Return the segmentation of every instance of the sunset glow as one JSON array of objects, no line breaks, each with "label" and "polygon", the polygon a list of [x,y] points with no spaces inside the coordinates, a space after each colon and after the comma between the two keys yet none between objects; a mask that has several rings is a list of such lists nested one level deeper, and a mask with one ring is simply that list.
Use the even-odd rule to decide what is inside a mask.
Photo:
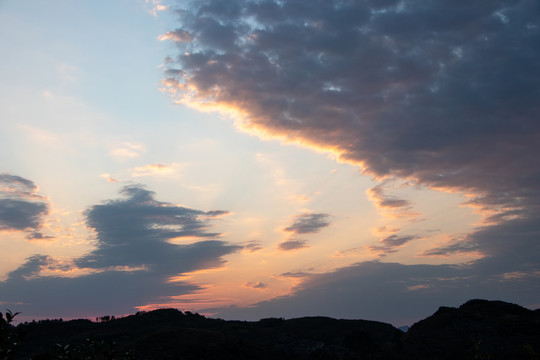
[{"label": "sunset glow", "polygon": [[406,1],[182,0],[102,2],[9,0],[0,2],[0,41],[3,51],[0,90],[0,305],[23,314],[21,319],[121,315],[165,306],[230,319],[316,315],[385,321],[400,325],[427,316],[441,305],[455,306],[473,298],[505,300],[533,308],[540,305],[540,190],[539,78],[540,6],[535,0],[470,3]]}]

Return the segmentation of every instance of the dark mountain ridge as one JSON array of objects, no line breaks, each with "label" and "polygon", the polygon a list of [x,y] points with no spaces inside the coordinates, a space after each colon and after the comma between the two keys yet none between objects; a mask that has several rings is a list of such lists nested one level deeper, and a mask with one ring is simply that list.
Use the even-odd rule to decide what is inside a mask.
[{"label": "dark mountain ridge", "polygon": [[11,339],[20,338],[20,344],[14,347],[6,359],[235,359],[540,359],[540,310],[532,311],[517,305],[498,301],[472,300],[457,308],[441,307],[435,314],[416,323],[405,333],[386,323],[362,320],[339,320],[326,317],[307,317],[294,319],[270,318],[255,322],[235,321],[207,318],[198,314],[170,309],[163,309],[141,313],[117,319],[104,317],[95,322],[88,320],[47,320],[8,326]]}]

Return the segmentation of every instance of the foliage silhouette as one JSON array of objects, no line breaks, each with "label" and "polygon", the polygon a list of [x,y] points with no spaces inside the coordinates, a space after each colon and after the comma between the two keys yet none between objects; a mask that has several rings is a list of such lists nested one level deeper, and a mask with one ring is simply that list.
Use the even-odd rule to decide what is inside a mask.
[{"label": "foliage silhouette", "polygon": [[5,315],[0,312],[0,359],[4,360],[9,359],[18,345],[20,340],[22,336],[14,331],[14,327],[10,324],[14,321],[13,320],[20,312],[14,313],[10,310],[6,310]]}]

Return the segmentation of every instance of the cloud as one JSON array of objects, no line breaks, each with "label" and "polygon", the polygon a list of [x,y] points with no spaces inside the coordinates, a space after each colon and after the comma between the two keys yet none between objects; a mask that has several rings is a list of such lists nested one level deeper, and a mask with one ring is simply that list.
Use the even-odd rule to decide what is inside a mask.
[{"label": "cloud", "polygon": [[393,234],[379,240],[381,245],[374,246],[370,246],[369,249],[373,251],[380,252],[380,256],[384,256],[389,253],[392,253],[397,251],[396,249],[406,244],[412,240],[416,239],[419,237],[410,235],[406,236],[400,236]]},{"label": "cloud", "polygon": [[312,275],[308,272],[285,272],[287,273],[283,273],[280,275],[284,277],[297,278],[302,278]]},{"label": "cloud", "polygon": [[377,208],[387,215],[394,217],[408,218],[412,220],[416,220],[420,214],[419,212],[412,211],[412,205],[408,200],[399,198],[395,196],[387,194],[386,188],[389,182],[388,180],[382,182],[375,186],[368,189],[366,193],[369,199],[374,202]]},{"label": "cloud", "polygon": [[295,250],[308,247],[305,240],[287,240],[285,241],[280,243],[278,246],[280,250],[287,251]]},{"label": "cloud", "polygon": [[[167,303],[169,297],[187,294],[200,288],[196,285],[180,281],[169,281],[173,276],[202,269],[221,267],[224,263],[223,256],[241,249],[219,240],[220,233],[208,231],[212,221],[228,212],[218,210],[205,212],[155,200],[153,192],[136,185],[123,187],[122,198],[89,207],[85,213],[87,225],[94,230],[96,246],[94,250],[66,265],[51,257],[44,255],[34,255],[17,269],[8,274],[7,280],[0,282],[0,301],[11,303],[23,303],[17,307],[27,315],[38,316],[48,316],[61,313],[65,317],[106,312],[120,314],[133,311],[135,307],[157,302]],[[44,275],[48,271],[59,269],[64,272],[79,272],[85,274],[75,277]],[[177,245],[168,241],[177,238],[192,239],[190,244]]]},{"label": "cloud", "polygon": [[398,232],[400,229],[394,226],[385,225],[374,229],[374,232],[377,234],[385,234],[389,233],[392,234]]},{"label": "cloud", "polygon": [[185,164],[173,163],[169,165],[158,163],[136,167],[134,168],[132,174],[133,177],[158,176],[169,176],[174,174],[180,171],[187,166]]},{"label": "cloud", "polygon": [[33,232],[27,236],[27,239],[32,240],[47,240],[54,239],[54,237],[52,236],[44,235],[43,233],[36,231]]},{"label": "cloud", "polygon": [[[218,110],[235,115],[239,129],[264,137],[271,137],[334,153],[339,160],[361,166],[365,173],[380,179],[401,179],[430,188],[467,194],[469,203],[484,214],[484,222],[469,234],[447,245],[429,250],[423,255],[448,255],[458,252],[477,252],[485,257],[461,268],[443,266],[412,266],[368,263],[311,278],[294,297],[268,303],[266,308],[306,311],[313,305],[312,314],[324,314],[321,309],[343,309],[343,317],[349,309],[373,308],[373,314],[427,305],[427,298],[413,298],[411,293],[429,295],[429,302],[465,301],[472,296],[519,299],[538,303],[538,296],[526,288],[532,284],[519,283],[498,288],[493,279],[497,274],[519,272],[533,273],[539,270],[540,238],[540,135],[539,79],[540,75],[540,5],[536,0],[458,1],[432,1],[314,0],[309,2],[270,0],[190,1],[178,14],[182,30],[192,35],[191,41],[178,44],[178,52],[167,65],[164,87],[180,102],[199,109]],[[379,185],[371,189],[371,194],[382,209],[404,209],[409,205],[406,200],[386,196]],[[435,281],[431,274],[461,275],[446,292],[445,282]],[[397,236],[387,238],[383,247],[392,249],[410,239]],[[433,280],[433,286],[411,282],[408,274]],[[466,282],[467,276],[475,277],[478,281]],[[361,270],[374,277],[363,277]],[[290,226],[293,232],[301,227]]]},{"label": "cloud", "polygon": [[[180,70],[170,82],[186,103],[215,105],[241,110],[243,127],[249,130],[336,152],[342,160],[363,165],[368,172],[378,176],[411,177],[426,185],[478,192],[481,200],[496,192],[502,194],[495,205],[523,205],[538,182],[539,161],[535,155],[538,146],[538,88],[535,80],[540,73],[540,66],[536,60],[540,51],[535,45],[540,38],[538,4],[534,1],[501,1],[477,3],[443,1],[426,3],[419,1],[403,3],[389,2],[382,8],[371,1],[312,1],[307,4],[272,1],[230,1],[225,5],[207,0],[194,3],[181,13],[182,29],[193,35],[193,40],[182,47],[175,65]],[[504,14],[510,21],[503,23],[497,13]]]},{"label": "cloud", "polygon": [[35,202],[31,202],[23,200],[13,199],[5,199],[0,199],[0,230],[22,230],[35,229],[40,227],[42,216],[47,214],[48,207],[45,203]]},{"label": "cloud", "polygon": [[289,226],[283,229],[286,232],[290,233],[290,238],[278,244],[278,248],[283,251],[287,251],[296,250],[309,247],[305,240],[296,239],[296,236],[300,234],[310,234],[317,233],[331,224],[328,220],[329,216],[330,215],[321,213],[309,213],[307,214],[302,214],[294,216],[294,222]]},{"label": "cloud", "polygon": [[161,41],[171,40],[175,42],[187,42],[191,41],[192,38],[189,32],[188,32],[184,30],[178,29],[174,31],[170,31],[164,34],[159,36],[158,39]]},{"label": "cloud", "polygon": [[243,246],[243,249],[251,253],[263,249],[263,248],[260,241],[258,241],[252,240],[254,241],[250,241]]},{"label": "cloud", "polygon": [[100,177],[104,179],[108,182],[111,183],[119,183],[120,181],[118,179],[114,178],[109,174],[107,173],[105,173],[100,175]]},{"label": "cloud", "polygon": [[267,284],[259,282],[247,282],[245,285],[246,287],[256,289],[262,289],[267,288]]},{"label": "cloud", "polygon": [[517,270],[524,267],[538,267],[538,259],[536,251],[540,237],[540,230],[537,218],[519,218],[503,221],[494,226],[490,226],[482,227],[476,231],[467,235],[462,239],[458,241],[454,240],[450,244],[443,246],[430,249],[425,252],[425,255],[432,255],[447,256],[456,253],[481,252],[490,254],[489,258],[484,259],[485,263],[499,264],[498,268],[508,271],[512,271],[511,268]]},{"label": "cloud", "polygon": [[[38,188],[32,181],[19,176],[2,173],[0,176],[0,230],[25,231],[34,231],[34,234],[41,234],[37,231],[41,228],[44,217],[49,214],[49,205],[45,198],[37,194]],[[38,238],[33,235],[29,235],[30,239]]]},{"label": "cloud", "polygon": [[244,319],[255,320],[266,317],[330,316],[335,318],[366,319],[390,322],[397,326],[413,323],[434,313],[439,306],[457,306],[472,298],[498,299],[521,304],[525,306],[534,306],[537,302],[537,294],[540,289],[538,273],[526,272],[526,276],[520,273],[520,282],[504,280],[500,277],[486,278],[475,272],[476,266],[468,267],[461,265],[407,265],[371,261],[360,263],[331,272],[322,274],[305,274],[302,282],[294,289],[293,294],[276,298],[246,307],[207,309],[203,310],[215,313],[217,317],[228,319]]},{"label": "cloud", "polygon": [[[342,161],[361,166],[364,172],[380,179],[399,178],[434,189],[466,193],[470,198],[469,204],[486,214],[485,224],[467,238],[461,249],[474,249],[485,256],[498,256],[510,247],[518,262],[540,252],[540,241],[530,242],[530,235],[519,231],[518,225],[530,226],[534,235],[540,230],[540,137],[539,106],[540,90],[536,79],[540,78],[540,5],[535,0],[478,2],[458,1],[361,1],[317,0],[306,2],[267,0],[232,0],[225,3],[213,0],[189,2],[178,14],[182,30],[192,35],[191,41],[178,44],[178,52],[167,65],[165,85],[177,101],[201,109],[219,110],[233,114],[239,127],[245,131],[334,153]],[[406,200],[382,197],[376,186],[372,191],[383,208],[406,208]],[[509,227],[518,231],[513,234],[506,232]],[[497,232],[503,229],[504,239]],[[494,239],[485,238],[488,232]]]},{"label": "cloud", "polygon": [[[221,211],[204,212],[154,200],[154,193],[139,186],[125,186],[121,192],[127,198],[93,206],[86,211],[87,224],[95,230],[98,242],[96,249],[89,254],[76,260],[76,264],[80,267],[100,268],[112,266],[135,266],[146,265],[151,266],[153,271],[162,271],[167,274],[172,274],[190,271],[206,267],[216,267],[221,265],[220,256],[237,247],[226,247],[222,241],[212,240],[219,238],[220,234],[207,231],[210,219],[227,212]],[[190,245],[179,245],[171,244],[166,240],[183,237],[188,238],[199,238],[203,240]]]},{"label": "cloud", "polygon": [[146,150],[144,145],[136,143],[128,142],[123,142],[120,146],[116,147],[110,151],[110,155],[111,155],[118,160],[123,160],[131,158],[136,158],[141,156]]},{"label": "cloud", "polygon": [[382,183],[371,188],[367,192],[369,197],[374,200],[378,207],[383,208],[388,208],[393,209],[397,208],[410,207],[410,204],[408,200],[400,199],[385,194],[384,189]]},{"label": "cloud", "polygon": [[317,233],[322,229],[330,225],[330,222],[328,221],[329,215],[320,213],[311,213],[309,214],[305,214],[297,215],[293,224],[285,228],[284,227],[284,231],[289,232],[293,234],[300,234]]},{"label": "cloud", "polygon": [[385,246],[388,247],[397,247],[401,246],[410,241],[416,238],[415,236],[403,236],[391,235],[379,241]]},{"label": "cloud", "polygon": [[158,12],[163,11],[168,9],[168,6],[163,5],[161,1],[162,0],[145,0],[145,4],[149,4],[150,8],[147,11],[155,17],[159,16],[158,15]]}]

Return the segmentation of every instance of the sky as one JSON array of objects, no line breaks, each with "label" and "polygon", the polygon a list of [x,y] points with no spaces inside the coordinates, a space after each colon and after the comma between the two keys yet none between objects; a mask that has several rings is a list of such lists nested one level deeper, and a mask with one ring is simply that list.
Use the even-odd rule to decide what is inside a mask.
[{"label": "sky", "polygon": [[532,309],[540,307],[540,47],[540,4],[535,0],[456,1],[396,0],[124,0],[112,1],[52,0],[0,0],[0,288],[0,307],[23,313],[19,319],[76,318],[126,314],[168,306],[226,319],[256,320],[267,317],[325,316],[382,321],[406,326],[433,313],[440,306],[457,306],[472,298],[506,300]]}]

